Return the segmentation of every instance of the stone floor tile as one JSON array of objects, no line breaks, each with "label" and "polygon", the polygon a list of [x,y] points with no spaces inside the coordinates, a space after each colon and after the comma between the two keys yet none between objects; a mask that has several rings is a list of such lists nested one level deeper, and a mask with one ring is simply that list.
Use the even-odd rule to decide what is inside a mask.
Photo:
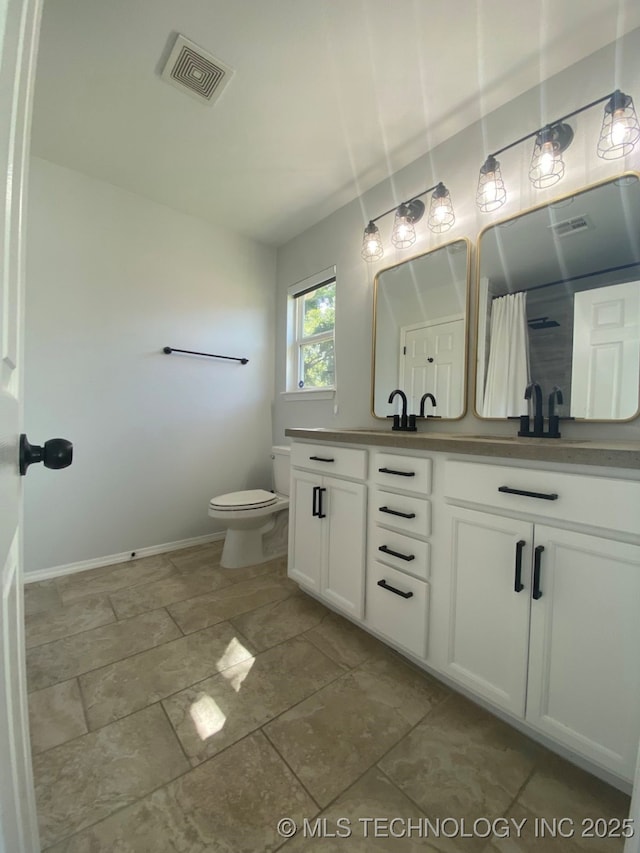
[{"label": "stone floor tile", "polygon": [[260,650],[266,649],[312,628],[322,621],[329,612],[325,606],[309,596],[299,593],[288,598],[270,603],[264,606],[232,618],[232,623]]},{"label": "stone floor tile", "polygon": [[288,597],[291,593],[279,579],[268,576],[260,577],[232,584],[214,592],[167,606],[168,611],[185,634],[193,632],[257,608],[268,603]]},{"label": "stone floor tile", "polygon": [[27,672],[30,691],[42,689],[58,682],[64,681],[128,656],[179,637],[180,631],[165,610],[157,610],[127,620],[98,628],[27,650]]},{"label": "stone floor tile", "polygon": [[26,618],[25,623],[26,647],[30,648],[101,626],[115,622],[115,614],[106,596],[90,596],[73,604],[37,613]]},{"label": "stone floor tile", "polygon": [[31,745],[33,754],[39,753],[86,733],[87,729],[79,687],[77,680],[73,679],[36,692],[28,695]]},{"label": "stone floor tile", "polygon": [[220,674],[165,700],[163,704],[187,754],[194,764],[201,762],[253,731],[339,676],[343,672],[336,664],[303,639],[294,638],[226,670]]},{"label": "stone floor tile", "polygon": [[281,848],[282,853],[306,853],[310,850],[318,849],[325,853],[366,853],[370,851],[397,851],[401,853],[437,853],[437,849],[426,840],[421,811],[377,768],[373,768],[336,799],[327,809],[298,829],[296,836]]},{"label": "stone floor tile", "polygon": [[175,573],[176,569],[164,554],[129,560],[124,563],[91,569],[86,571],[67,575],[56,579],[57,588],[63,604],[67,605],[87,596],[113,592],[163,578]]},{"label": "stone floor tile", "polygon": [[[479,818],[493,819],[504,816],[512,801],[532,771],[540,750],[533,742],[481,708],[453,693],[430,714],[406,737],[380,761],[380,766],[396,785],[433,818],[472,821]],[[487,839],[458,837],[448,840],[439,839],[437,846],[444,850],[481,850],[487,843]]]},{"label": "stone floor tile", "polygon": [[271,853],[283,843],[275,828],[282,817],[290,817],[300,825],[305,817],[314,817],[318,808],[261,733],[255,733],[135,804],[87,829],[65,843],[56,846],[48,853]]},{"label": "stone floor tile", "polygon": [[177,602],[206,594],[230,584],[229,580],[218,570],[207,567],[205,571],[201,571],[174,575],[113,593],[109,596],[118,619],[124,619]]},{"label": "stone floor tile", "polygon": [[244,660],[253,660],[251,646],[229,622],[223,622],[211,627],[153,648],[80,676],[80,684],[85,703],[90,729],[97,728],[149,705]]},{"label": "stone floor tile", "polygon": [[24,587],[24,599],[25,615],[29,616],[49,610],[62,606],[55,579],[27,583],[29,577],[27,576]]},{"label": "stone floor tile", "polygon": [[307,632],[305,636],[321,650],[345,668],[349,669],[357,666],[372,656],[379,654],[387,648],[379,641],[356,625],[335,613],[330,613],[319,625]]},{"label": "stone floor tile", "polygon": [[265,726],[264,731],[317,802],[324,806],[353,782],[407,733],[425,714],[442,701],[442,688],[430,679],[417,678],[414,669],[401,665],[388,665],[372,670],[358,669],[352,670]]},{"label": "stone floor tile", "polygon": [[46,847],[102,819],[185,772],[189,767],[171,727],[159,704],[34,757],[34,775],[42,846]]}]

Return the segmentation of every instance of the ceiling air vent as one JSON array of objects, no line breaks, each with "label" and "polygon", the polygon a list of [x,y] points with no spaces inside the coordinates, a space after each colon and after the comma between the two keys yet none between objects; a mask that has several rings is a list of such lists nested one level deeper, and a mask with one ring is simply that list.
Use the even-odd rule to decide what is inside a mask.
[{"label": "ceiling air vent", "polygon": [[181,35],[178,35],[161,75],[162,79],[201,101],[212,103],[218,99],[234,74],[234,70]]},{"label": "ceiling air vent", "polygon": [[588,216],[580,215],[548,226],[555,237],[564,237],[588,230],[592,230],[594,226]]}]

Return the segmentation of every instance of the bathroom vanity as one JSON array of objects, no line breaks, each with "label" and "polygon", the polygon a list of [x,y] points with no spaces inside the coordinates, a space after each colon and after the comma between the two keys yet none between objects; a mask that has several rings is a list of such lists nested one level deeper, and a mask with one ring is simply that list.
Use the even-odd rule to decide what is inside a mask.
[{"label": "bathroom vanity", "polygon": [[548,745],[574,757],[620,787],[630,788],[640,735],[640,618],[640,442],[581,442],[363,430],[286,430],[292,439],[289,574],[300,586],[448,683],[467,693]]}]

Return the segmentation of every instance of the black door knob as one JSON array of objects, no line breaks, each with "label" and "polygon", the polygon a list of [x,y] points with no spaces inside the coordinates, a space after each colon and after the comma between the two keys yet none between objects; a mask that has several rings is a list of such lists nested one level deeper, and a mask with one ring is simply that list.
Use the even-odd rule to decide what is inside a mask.
[{"label": "black door knob", "polygon": [[71,465],[73,456],[73,446],[70,441],[60,438],[51,439],[45,442],[44,446],[31,446],[25,434],[21,434],[19,449],[19,467],[21,475],[26,475],[29,464],[43,462],[46,468],[61,469]]}]

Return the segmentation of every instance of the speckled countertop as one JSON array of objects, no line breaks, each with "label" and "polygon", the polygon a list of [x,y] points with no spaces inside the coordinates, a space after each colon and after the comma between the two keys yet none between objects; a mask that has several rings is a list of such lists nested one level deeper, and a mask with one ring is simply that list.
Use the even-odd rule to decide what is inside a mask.
[{"label": "speckled countertop", "polygon": [[287,428],[284,433],[291,438],[310,440],[373,445],[406,449],[438,451],[496,457],[634,469],[640,469],[640,441],[589,441],[569,439],[520,438],[516,436],[500,436],[457,434],[429,432],[394,432],[389,430],[361,429]]}]

